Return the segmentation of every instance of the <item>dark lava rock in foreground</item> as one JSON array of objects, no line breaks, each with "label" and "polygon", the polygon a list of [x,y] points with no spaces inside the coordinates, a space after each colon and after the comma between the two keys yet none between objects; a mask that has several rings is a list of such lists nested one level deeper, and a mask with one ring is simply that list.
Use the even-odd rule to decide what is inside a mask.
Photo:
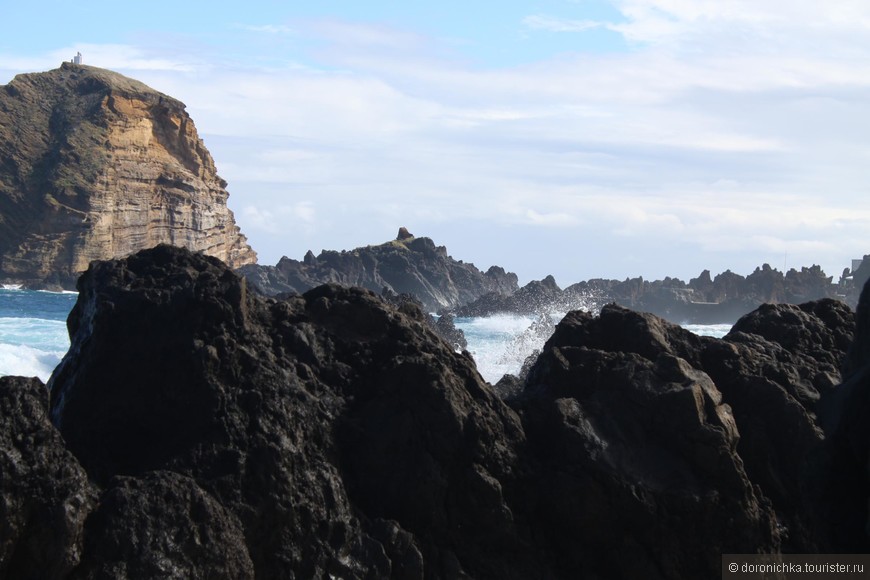
[{"label": "dark lava rock in foreground", "polygon": [[66,578],[79,560],[82,550],[83,523],[96,502],[96,489],[88,480],[87,475],[74,456],[65,448],[63,439],[48,419],[48,393],[41,381],[19,377],[0,377],[0,578],[20,579]]},{"label": "dark lava rock in foreground", "polygon": [[851,414],[830,418],[847,432],[834,438],[843,451],[832,458],[816,420],[822,401],[838,393],[838,361],[852,332],[852,312],[830,301],[757,312],[726,340],[698,337],[656,317],[616,307],[606,307],[598,318],[577,311],[566,316],[512,399],[503,402],[479,376],[472,360],[437,335],[413,304],[391,305],[369,291],[327,285],[279,300],[253,295],[242,279],[216,260],[163,245],[121,260],[93,264],[79,282],[79,299],[68,321],[73,345],[50,382],[52,426],[48,421],[44,387],[34,379],[0,378],[0,494],[0,578],[515,578],[670,579],[718,577],[721,553],[799,551],[840,546],[817,518],[842,511],[865,496],[844,496],[832,506],[825,465],[861,474],[860,427],[842,427]]}]

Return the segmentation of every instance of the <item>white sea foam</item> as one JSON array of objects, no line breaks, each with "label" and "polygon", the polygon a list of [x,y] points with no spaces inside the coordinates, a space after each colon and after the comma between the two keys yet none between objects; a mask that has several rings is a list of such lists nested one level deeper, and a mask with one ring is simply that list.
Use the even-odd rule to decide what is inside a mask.
[{"label": "white sea foam", "polygon": [[490,317],[476,318],[456,318],[455,325],[464,332],[468,343],[468,350],[472,353],[478,369],[484,379],[491,383],[495,383],[506,374],[518,374],[525,359],[537,349],[541,348],[552,332],[552,326],[561,319],[561,315],[555,315],[545,321],[528,316],[506,315],[495,315]]},{"label": "white sea foam", "polygon": [[45,351],[26,346],[0,343],[0,376],[14,375],[31,377],[35,376],[46,382],[55,368],[59,363],[66,351]]},{"label": "white sea foam", "polygon": [[45,381],[47,380],[69,347],[69,342],[65,323],[61,321],[32,318],[16,318],[0,318],[0,376],[9,375],[36,376]]},{"label": "white sea foam", "polygon": [[[551,335],[555,326],[565,313],[552,313],[539,318],[511,315],[498,315],[480,318],[456,318],[455,325],[464,332],[468,343],[468,350],[472,353],[481,376],[490,383],[495,383],[506,374],[518,374],[525,360],[537,350],[540,350]],[[721,338],[729,332],[732,324],[716,324],[714,325],[683,325],[686,329],[696,334]]]},{"label": "white sea foam", "polygon": [[62,321],[37,318],[11,317],[1,317],[0,322],[0,343],[32,347],[39,350],[54,351],[61,350],[65,351],[69,345],[66,323]]},{"label": "white sea foam", "polygon": [[713,324],[709,325],[693,324],[687,324],[682,327],[700,336],[709,336],[717,338],[721,338],[730,332],[733,325],[731,324]]}]

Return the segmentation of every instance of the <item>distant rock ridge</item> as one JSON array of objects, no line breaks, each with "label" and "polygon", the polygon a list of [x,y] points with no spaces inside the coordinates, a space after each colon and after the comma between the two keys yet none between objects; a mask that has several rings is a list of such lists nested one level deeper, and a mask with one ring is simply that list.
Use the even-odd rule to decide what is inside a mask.
[{"label": "distant rock ridge", "polygon": [[631,309],[653,313],[677,324],[700,324],[733,323],[745,314],[767,303],[795,304],[827,298],[839,299],[854,308],[857,304],[860,289],[870,275],[870,256],[866,258],[853,274],[847,270],[837,284],[816,265],[782,273],[765,264],[745,277],[727,270],[712,278],[708,269],[688,282],[668,277],[663,280],[649,281],[639,277],[622,281],[598,279],[579,282],[563,289],[559,288],[551,276],[539,281],[533,281],[511,294],[490,293],[455,310],[456,316],[487,316],[498,313],[511,313],[531,315],[580,309],[597,313],[605,304],[614,303]]},{"label": "distant rock ridge", "polygon": [[413,236],[405,227],[401,227],[395,240],[383,244],[363,247],[348,251],[335,251],[323,250],[317,257],[309,249],[301,262],[284,256],[275,266],[251,265],[240,268],[240,272],[259,289],[269,295],[291,292],[301,293],[327,282],[364,288],[377,292],[385,290],[399,294],[410,294],[420,301],[429,312],[458,307],[490,292],[499,295],[511,294],[518,289],[517,276],[495,265],[483,273],[474,264],[452,259],[444,246],[437,246],[430,238]]},{"label": "distant rock ridge", "polygon": [[72,346],[49,383],[50,395],[39,379],[0,377],[0,578],[228,578],[463,579],[592,578],[673,580],[719,577],[722,553],[858,553],[867,551],[868,390],[870,289],[856,313],[835,300],[764,306],[744,317],[725,339],[701,337],[651,314],[606,305],[597,317],[577,310],[566,315],[512,397],[501,400],[477,372],[471,359],[437,336],[411,301],[392,305],[369,291],[330,284],[275,300],[250,292],[246,281],[215,259],[165,245],[118,260],[93,263],[80,280],[78,300],[68,320]]},{"label": "distant rock ridge", "polygon": [[8,85],[0,87],[0,282],[21,283],[33,287],[45,286],[70,288],[92,260],[120,257],[164,242],[212,255],[234,267],[256,262],[256,255],[239,230],[227,205],[226,183],[217,175],[214,163],[181,102],[113,71],[65,62],[60,68],[42,73],[17,75]]}]

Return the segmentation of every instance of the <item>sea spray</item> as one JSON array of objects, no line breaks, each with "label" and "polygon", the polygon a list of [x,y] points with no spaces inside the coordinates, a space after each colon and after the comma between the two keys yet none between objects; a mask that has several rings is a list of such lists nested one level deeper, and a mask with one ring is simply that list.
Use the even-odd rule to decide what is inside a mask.
[{"label": "sea spray", "polygon": [[[0,375],[36,376],[46,381],[69,347],[65,321],[76,299],[75,293],[55,293],[20,290],[0,289]],[[563,316],[564,311],[553,311],[539,316],[507,314],[472,318],[456,318],[455,325],[464,332],[471,352],[483,378],[493,384],[506,374],[519,374],[525,361],[542,348]],[[731,325],[685,325],[687,329],[698,334],[721,337],[730,330]]]},{"label": "sea spray", "polygon": [[76,299],[76,293],[58,293],[0,288],[0,375],[35,376],[46,382],[69,347],[69,340],[65,321]]},{"label": "sea spray", "polygon": [[[493,385],[506,374],[519,375],[527,359],[541,350],[554,331],[555,327],[564,316],[565,312],[550,312],[537,317],[506,314],[472,318],[455,318],[456,327],[464,332],[468,343],[468,350],[474,357],[478,370],[483,378]],[[730,331],[732,324],[714,324],[712,325],[683,325],[686,329],[698,335],[722,338]]]}]

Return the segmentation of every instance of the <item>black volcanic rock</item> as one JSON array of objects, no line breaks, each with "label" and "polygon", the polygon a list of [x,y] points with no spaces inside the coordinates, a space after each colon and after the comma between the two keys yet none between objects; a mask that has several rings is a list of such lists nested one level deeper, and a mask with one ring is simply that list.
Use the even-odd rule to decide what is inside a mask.
[{"label": "black volcanic rock", "polygon": [[469,317],[488,316],[499,313],[508,313],[528,315],[538,314],[550,311],[561,305],[562,291],[552,276],[548,276],[539,281],[532,281],[512,293],[490,292],[456,310],[455,315],[462,317]]},{"label": "black volcanic rock", "polygon": [[[70,318],[73,346],[52,380],[53,415],[66,440],[93,477],[119,494],[138,498],[144,512],[193,538],[181,515],[192,502],[227,522],[201,534],[226,540],[237,534],[233,522],[238,520],[257,577],[306,578],[331,574],[356,578],[389,576],[394,566],[414,569],[414,562],[423,557],[429,576],[457,578],[462,570],[475,577],[492,577],[514,568],[530,575],[540,564],[517,530],[504,495],[524,440],[517,417],[483,384],[471,361],[435,335],[417,308],[393,309],[368,291],[326,286],[280,301],[262,299],[246,291],[246,282],[215,260],[165,246],[119,261],[94,264],[79,282],[79,300]],[[150,485],[169,486],[180,505],[148,510]],[[119,484],[112,477],[147,478],[155,469],[184,476],[147,485]],[[143,518],[118,529],[146,535],[160,523]],[[128,549],[122,542],[113,554],[101,552],[100,561],[122,561]],[[151,543],[155,556],[177,561],[172,547]],[[88,529],[89,538],[119,533]],[[110,517],[115,527],[130,518]],[[244,552],[234,558],[244,571]]]},{"label": "black volcanic rock", "polygon": [[[463,350],[467,348],[467,341],[464,332],[455,326],[455,317],[450,313],[439,316],[435,316],[431,314],[426,314],[425,317],[427,322],[434,331],[457,350]],[[414,311],[417,309],[423,310],[423,304],[415,297],[409,294],[396,294],[388,288],[384,288],[381,293],[381,297],[391,304],[404,311]]]},{"label": "black volcanic rock", "polygon": [[96,502],[96,489],[89,483],[87,475],[71,453],[65,448],[63,439],[48,420],[48,391],[38,378],[0,377],[0,578],[37,580],[66,577],[78,562],[82,549],[82,525]]},{"label": "black volcanic rock", "polygon": [[218,578],[254,579],[254,571],[239,522],[209,494],[198,486],[193,479],[171,472],[150,472],[139,478],[119,477],[113,479],[101,497],[99,505],[89,518],[85,530],[86,539],[81,562],[73,575],[77,578],[152,578],[165,577],[199,579]]},{"label": "black volcanic rock", "polygon": [[[736,450],[739,434],[731,411],[710,378],[679,358],[664,354],[651,361],[635,353],[597,350],[560,342],[557,338],[549,342],[529,375],[523,421],[529,441],[540,459],[537,509],[546,526],[538,532],[555,544],[559,560],[578,577],[623,578],[713,578],[719,573],[721,553],[778,552],[779,542],[774,515],[748,479]],[[613,569],[613,561],[622,561],[618,571]],[[579,542],[584,551],[571,550]]]},{"label": "black volcanic rock", "polygon": [[[833,361],[841,360],[853,326],[850,309],[837,301],[824,300],[796,307],[781,305],[762,308],[739,323],[743,331],[733,332],[724,340],[698,336],[651,314],[639,313],[615,305],[605,306],[598,317],[582,312],[570,312],[557,327],[545,350],[556,352],[539,360],[529,373],[528,385],[560,383],[569,379],[555,378],[547,360],[563,360],[564,345],[596,352],[639,355],[649,364],[659,364],[661,357],[679,357],[697,371],[710,378],[733,414],[740,436],[736,449],[750,481],[759,486],[766,501],[771,501],[781,528],[783,549],[794,552],[815,552],[823,536],[814,529],[817,521],[818,485],[817,471],[821,469],[822,433],[815,420],[816,405],[823,393],[830,392],[839,381],[839,372]],[[620,363],[624,372],[633,376],[639,363],[630,359]],[[585,354],[583,367],[604,365],[591,354]],[[594,374],[587,379],[591,384],[603,384],[599,371],[586,371]],[[830,349],[825,351],[815,346],[816,341]]]},{"label": "black volcanic rock", "polygon": [[238,270],[260,290],[269,296],[289,292],[301,293],[325,283],[362,287],[377,292],[385,288],[398,294],[409,294],[415,296],[429,312],[452,308],[472,301],[489,292],[508,294],[517,289],[517,276],[498,267],[491,267],[484,274],[472,264],[455,260],[449,256],[444,246],[436,246],[430,238],[415,237],[402,227],[396,240],[379,245],[363,247],[350,251],[322,251],[316,258],[309,250],[302,262],[284,257],[274,266],[249,265]]},{"label": "black volcanic rock", "polygon": [[838,545],[819,516],[846,517],[862,496],[844,493],[840,504],[814,501],[835,488],[824,477],[826,466],[847,466],[849,490],[860,493],[867,459],[859,396],[837,420],[844,428],[830,457],[814,417],[838,376],[831,367],[850,330],[849,311],[832,300],[759,312],[726,340],[696,336],[657,317],[610,305],[598,316],[572,311],[558,326],[524,381],[501,385],[513,395],[507,404],[478,375],[471,358],[440,338],[411,300],[392,305],[367,290],[330,285],[273,300],[249,291],[246,281],[215,259],[164,245],[119,261],[95,262],[79,280],[79,299],[69,319],[71,349],[50,381],[52,426],[46,419],[45,390],[37,380],[0,379],[0,485],[5,513],[0,542],[5,577],[76,578],[108,577],[347,578],[552,578],[677,579],[718,577],[721,553],[811,552],[818,546]]},{"label": "black volcanic rock", "polygon": [[865,282],[855,315],[855,337],[843,366],[843,383],[830,396],[825,418],[829,464],[824,465],[825,521],[832,540],[828,550],[833,552],[862,553],[870,552],[870,449],[870,423],[867,419],[870,412],[870,282]]},{"label": "black volcanic rock", "polygon": [[849,291],[851,280],[835,287],[818,265],[799,270],[791,269],[784,275],[765,264],[746,277],[727,271],[712,278],[708,269],[687,284],[679,279],[667,277],[662,280],[649,281],[642,278],[631,278],[623,281],[595,279],[570,285],[562,291],[550,277],[539,282],[534,281],[512,293],[489,293],[455,311],[458,316],[487,316],[499,313],[530,315],[575,310],[599,311],[604,305],[613,303],[635,310],[649,312],[678,324],[730,324],[765,303],[800,303],[818,299],[839,297],[854,305],[858,300],[852,300]]}]

